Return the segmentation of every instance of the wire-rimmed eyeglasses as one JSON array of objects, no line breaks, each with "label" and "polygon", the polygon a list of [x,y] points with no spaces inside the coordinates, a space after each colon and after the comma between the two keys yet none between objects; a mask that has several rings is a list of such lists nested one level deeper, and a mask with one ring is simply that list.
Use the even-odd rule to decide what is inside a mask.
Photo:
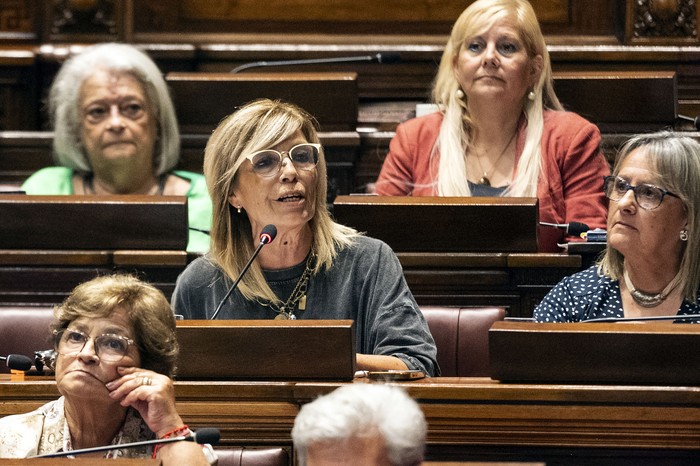
[{"label": "wire-rimmed eyeglasses", "polygon": [[272,149],[268,149],[256,152],[245,157],[246,159],[251,161],[253,172],[263,177],[272,177],[279,173],[285,154],[290,158],[295,168],[303,170],[312,170],[318,163],[321,145],[314,143],[302,143],[293,147],[288,151],[280,152]]},{"label": "wire-rimmed eyeglasses", "polygon": [[622,178],[614,176],[606,176],[604,179],[603,191],[608,198],[613,201],[619,201],[629,190],[633,191],[635,200],[640,207],[646,210],[652,210],[658,208],[666,195],[680,198],[679,196],[671,192],[656,186],[649,184],[642,184],[635,186],[632,185]]},{"label": "wire-rimmed eyeglasses", "polygon": [[[134,340],[121,335],[111,334],[102,334],[94,338],[94,349],[95,353],[102,361],[109,362],[117,362],[124,358],[128,351],[130,345],[134,345]],[[71,329],[63,329],[55,332],[55,346],[58,353],[64,355],[75,355],[81,352],[91,337],[82,331]]]}]

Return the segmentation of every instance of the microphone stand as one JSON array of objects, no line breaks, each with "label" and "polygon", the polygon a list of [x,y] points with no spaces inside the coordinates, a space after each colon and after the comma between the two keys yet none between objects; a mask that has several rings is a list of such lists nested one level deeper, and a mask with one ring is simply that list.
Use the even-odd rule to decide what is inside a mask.
[{"label": "microphone stand", "polygon": [[214,320],[231,294],[247,271],[259,253],[263,246],[264,246],[268,243],[261,240],[259,244],[249,260],[246,264],[241,272],[237,278],[229,289],[224,297],[220,302],[211,318],[208,320]]},{"label": "microphone stand", "polygon": [[121,444],[101,446],[82,449],[69,451],[64,451],[30,457],[32,458],[45,458],[60,457],[100,452],[112,450],[137,447],[151,445],[172,443],[182,441],[195,441],[195,436],[190,435],[188,436],[181,436],[164,439],[157,439],[146,441],[136,442]]},{"label": "microphone stand", "polygon": [[339,57],[312,59],[285,60],[275,61],[261,61],[243,64],[231,70],[230,73],[234,74],[247,69],[259,67],[274,66],[287,66],[294,65],[317,64],[343,63],[352,62],[373,62],[384,63],[398,60],[394,55],[384,55],[378,53],[374,55],[346,57]]}]

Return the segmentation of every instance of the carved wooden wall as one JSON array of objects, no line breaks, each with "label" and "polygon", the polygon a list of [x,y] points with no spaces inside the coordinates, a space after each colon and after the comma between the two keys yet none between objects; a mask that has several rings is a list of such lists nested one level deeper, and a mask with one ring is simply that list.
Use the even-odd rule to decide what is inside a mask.
[{"label": "carved wooden wall", "polygon": [[[435,35],[445,37],[453,22],[469,1],[437,0],[339,0],[332,2],[317,0],[269,0],[262,2],[255,0],[74,0],[3,0],[0,4],[0,42],[22,42],[39,43],[65,41],[164,39],[175,43],[210,42],[214,39],[251,39],[250,34],[289,39],[319,35],[329,36],[317,39],[333,42],[336,36],[386,36]],[[698,8],[695,0],[531,0],[546,36],[570,36],[572,43],[597,37],[616,38],[620,44],[656,43],[697,45]]]},{"label": "carved wooden wall", "polygon": [[698,23],[698,8],[695,0],[637,0],[627,3],[626,39],[629,44],[652,44],[696,45],[698,41],[697,27]]},{"label": "carved wooden wall", "polygon": [[[352,71],[358,73],[359,96],[364,103],[379,100],[425,100],[446,38],[455,19],[470,1],[440,0],[294,0],[206,0],[1,0],[0,5],[0,129],[40,129],[46,126],[40,115],[40,102],[58,67],[75,44],[109,41],[121,41],[135,43],[147,50],[164,71],[228,71],[240,64],[256,61],[372,54],[380,52],[398,53],[402,63],[386,66],[360,64],[304,68],[308,71]],[[540,21],[549,46],[555,71],[582,70],[661,70],[678,72],[678,102],[680,111],[694,115],[700,113],[700,42],[698,36],[698,8],[695,0],[531,0]]]}]

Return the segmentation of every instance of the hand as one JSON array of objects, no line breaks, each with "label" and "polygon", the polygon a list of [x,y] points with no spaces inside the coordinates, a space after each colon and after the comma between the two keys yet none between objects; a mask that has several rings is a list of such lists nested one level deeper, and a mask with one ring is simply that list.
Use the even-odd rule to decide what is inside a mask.
[{"label": "hand", "polygon": [[136,367],[118,367],[120,377],[106,384],[107,388],[110,392],[109,396],[120,403],[124,407],[130,406],[137,410],[151,430],[160,437],[166,433],[180,427],[184,424],[176,409],[173,382],[169,377],[155,372]]}]

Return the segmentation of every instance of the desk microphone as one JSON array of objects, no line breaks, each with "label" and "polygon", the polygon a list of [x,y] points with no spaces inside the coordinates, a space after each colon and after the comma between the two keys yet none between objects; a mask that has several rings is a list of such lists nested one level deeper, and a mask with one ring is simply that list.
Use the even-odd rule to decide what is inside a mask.
[{"label": "desk microphone", "polygon": [[400,55],[393,53],[386,54],[378,53],[374,55],[343,57],[324,58],[312,59],[287,60],[273,61],[263,61],[253,62],[241,65],[231,70],[231,73],[237,73],[248,69],[261,67],[276,66],[304,65],[309,64],[328,64],[337,63],[360,62],[392,63],[400,61]]},{"label": "desk microphone", "polygon": [[262,229],[259,237],[260,241],[256,249],[237,278],[229,289],[224,297],[220,302],[211,318],[208,320],[214,320],[217,316],[225,302],[236,287],[264,245],[271,243],[275,239],[277,232],[275,225],[269,224]]},{"label": "desk microphone", "polygon": [[28,371],[32,367],[33,363],[32,359],[24,355],[18,354],[10,354],[5,357],[0,356],[0,360],[4,360],[8,368],[15,370],[24,371]]},{"label": "desk microphone", "polygon": [[586,232],[590,230],[589,226],[583,223],[577,222],[573,222],[562,224],[549,223],[543,222],[539,222],[540,225],[545,226],[555,227],[560,229],[564,229],[568,235],[578,236],[582,233]]},{"label": "desk microphone", "polygon": [[207,235],[210,235],[210,230],[207,230],[194,227],[188,227],[188,229],[192,231],[196,231]]},{"label": "desk microphone", "polygon": [[700,130],[700,117],[696,117],[694,118],[679,114],[676,117],[683,120],[692,122],[696,130]]},{"label": "desk microphone", "polygon": [[216,445],[219,441],[220,437],[220,433],[218,429],[214,428],[202,428],[197,431],[185,436],[172,437],[163,439],[157,439],[145,441],[95,447],[68,451],[64,451],[30,457],[33,458],[45,458],[69,456],[106,451],[128,448],[132,448],[150,445],[172,443],[182,441],[189,441],[204,444]]}]

